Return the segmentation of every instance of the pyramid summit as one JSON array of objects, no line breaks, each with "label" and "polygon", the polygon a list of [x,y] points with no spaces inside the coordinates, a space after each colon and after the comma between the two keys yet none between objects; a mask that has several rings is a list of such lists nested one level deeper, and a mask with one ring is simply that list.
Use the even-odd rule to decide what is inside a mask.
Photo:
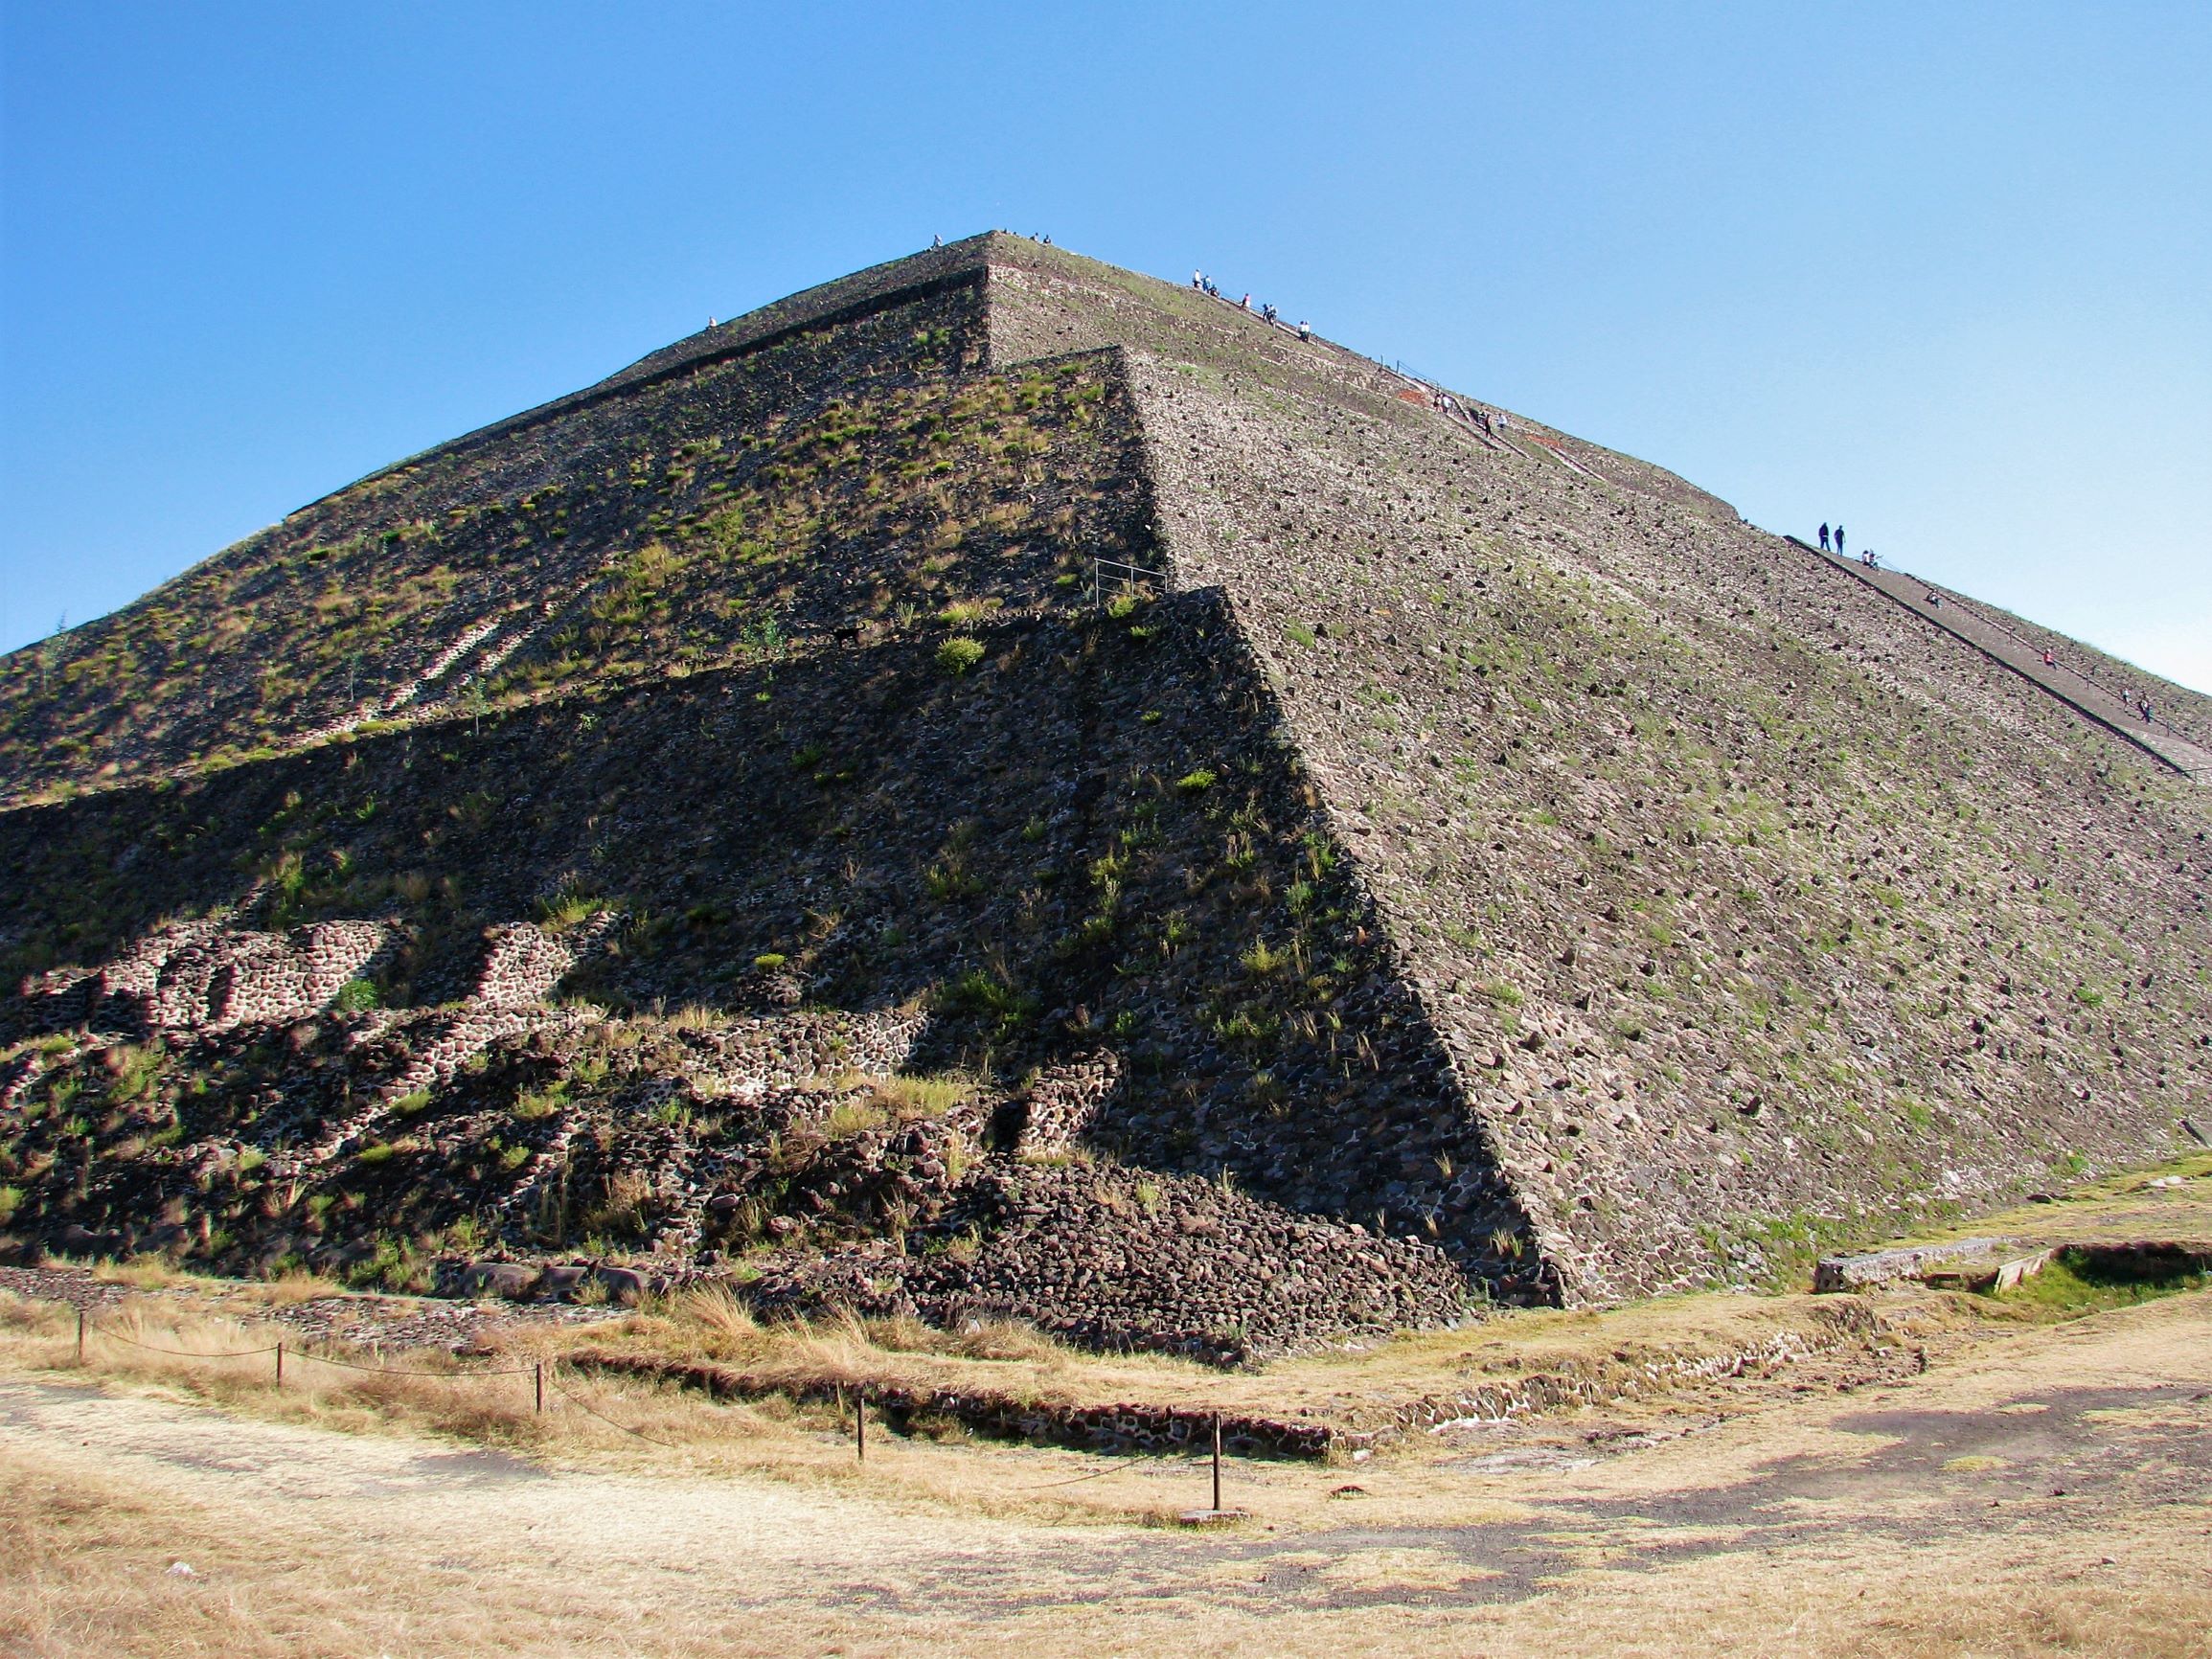
[{"label": "pyramid summit", "polygon": [[614,1285],[727,1277],[765,1305],[1023,1317],[1082,1340],[1238,1355],[1465,1315],[1468,1298],[1579,1302],[1790,1275],[1822,1244],[1982,1207],[2211,1131],[2211,702],[1985,605],[1767,534],[1676,476],[1182,287],[994,232],[846,277],[684,339],[583,390],[410,458],[310,505],[114,614],[0,664],[1,1148],[14,1249],[167,1249],[230,1271],[300,1261],[378,1283],[551,1295],[590,1273]]}]

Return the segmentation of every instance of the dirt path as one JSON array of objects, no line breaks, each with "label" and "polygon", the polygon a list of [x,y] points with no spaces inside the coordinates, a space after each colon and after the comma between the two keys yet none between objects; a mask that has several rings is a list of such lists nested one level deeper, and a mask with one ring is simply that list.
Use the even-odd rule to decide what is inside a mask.
[{"label": "dirt path", "polygon": [[[1132,1652],[1169,1643],[1218,1652],[1666,1652],[1720,1639],[1775,1652],[2036,1652],[2064,1641],[2098,1651],[2212,1654],[2212,1298],[2198,1294],[2023,1334],[1916,1379],[1744,1418],[1566,1419],[1535,1432],[1467,1427],[1436,1434],[1423,1453],[1345,1468],[1240,1466],[1235,1490],[1259,1517],[1235,1533],[1191,1534],[1126,1526],[1055,1527],[892,1509],[864,1493],[684,1472],[679,1463],[563,1470],[430,1440],[331,1434],[34,1377],[0,1378],[0,1651],[14,1653],[927,1652]],[[1066,1458],[978,1448],[1011,1479],[1049,1477]],[[1196,1496],[1191,1469],[1152,1466],[1106,1477]]]}]

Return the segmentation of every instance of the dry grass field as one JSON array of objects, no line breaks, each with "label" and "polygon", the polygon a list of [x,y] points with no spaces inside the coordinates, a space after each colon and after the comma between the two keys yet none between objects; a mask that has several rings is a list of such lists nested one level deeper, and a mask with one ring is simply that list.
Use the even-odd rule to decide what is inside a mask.
[{"label": "dry grass field", "polygon": [[[1587,1314],[1516,1315],[1470,1330],[1224,1375],[1160,1359],[1098,1359],[1005,1329],[949,1337],[890,1326],[762,1327],[710,1298],[580,1326],[510,1325],[477,1359],[386,1351],[379,1363],[433,1375],[369,1375],[291,1354],[281,1392],[268,1356],[205,1357],[268,1342],[272,1312],[316,1300],[320,1286],[179,1283],[148,1264],[110,1275],[80,1368],[66,1306],[10,1298],[0,1336],[0,1650],[9,1654],[946,1653],[1362,1653],[2212,1654],[2212,1292],[2054,1284],[2000,1298],[1911,1289],[1863,1299],[1700,1296]],[[874,1435],[863,1466],[823,1379],[901,1381],[1379,1420],[1388,1406],[1510,1372],[1598,1377],[1655,1353],[1733,1352],[1849,1301],[1866,1310],[1857,1335],[1808,1354],[1494,1421],[1443,1421],[1320,1461],[1231,1460],[1226,1497],[1250,1518],[1201,1532],[1174,1519],[1209,1500],[1205,1467],[1187,1459],[1117,1458],[974,1438],[950,1421]],[[2118,1179],[1976,1230],[2091,1238],[2203,1238],[2212,1184],[2193,1162],[2178,1186]],[[743,1400],[561,1367],[543,1415],[533,1409],[534,1356],[595,1352],[712,1357],[764,1385]]]}]

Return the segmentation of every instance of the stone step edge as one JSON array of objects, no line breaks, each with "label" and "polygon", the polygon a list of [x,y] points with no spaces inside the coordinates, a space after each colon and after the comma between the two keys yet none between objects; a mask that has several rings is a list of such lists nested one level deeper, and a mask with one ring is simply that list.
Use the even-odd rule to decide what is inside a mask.
[{"label": "stone step edge", "polygon": [[[1334,1455],[1364,1451],[1455,1420],[1504,1421],[1567,1406],[1597,1405],[1665,1391],[1680,1383],[1737,1376],[1847,1349],[1875,1349],[1881,1329],[1869,1304],[1839,1298],[1812,1312],[1813,1329],[1788,1325],[1751,1342],[1655,1354],[1639,1362],[1565,1366],[1448,1394],[1427,1394],[1388,1408],[1375,1427],[1357,1427],[1303,1416],[1281,1418],[1229,1410],[1220,1412],[1223,1449],[1238,1456],[1326,1462]],[[990,1438],[1103,1452],[1195,1453],[1209,1445],[1215,1407],[1039,1399],[981,1389],[933,1389],[881,1381],[747,1371],[715,1364],[630,1354],[582,1352],[564,1357],[580,1371],[674,1383],[718,1398],[753,1399],[780,1396],[807,1403],[833,1403],[865,1386],[869,1405],[901,1426],[922,1416],[948,1418]]]},{"label": "stone step edge", "polygon": [[[946,1417],[990,1438],[1108,1452],[1191,1453],[1209,1448],[1216,1412],[1212,1407],[1122,1402],[1095,1405],[1030,1398],[997,1391],[939,1389],[886,1382],[748,1372],[708,1363],[636,1355],[581,1352],[564,1355],[562,1362],[581,1372],[675,1383],[717,1398],[756,1399],[779,1395],[805,1403],[834,1403],[864,1388],[868,1407],[901,1426],[923,1417]],[[1223,1410],[1220,1415],[1223,1451],[1243,1456],[1322,1461],[1340,1440],[1339,1430],[1309,1419],[1278,1419]]]}]

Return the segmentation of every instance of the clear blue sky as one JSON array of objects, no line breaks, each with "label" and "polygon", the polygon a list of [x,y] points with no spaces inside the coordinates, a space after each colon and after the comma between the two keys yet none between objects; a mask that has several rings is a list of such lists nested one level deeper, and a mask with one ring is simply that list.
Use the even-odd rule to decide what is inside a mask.
[{"label": "clear blue sky", "polygon": [[113,607],[282,513],[394,458],[583,383],[705,322],[930,241],[1001,225],[1179,281],[1197,265],[1359,348],[1679,471],[1774,529],[1841,518],[1858,546],[2066,628],[2203,689],[2212,681],[2212,5],[1521,3],[1445,6],[433,4],[260,5],[5,1],[0,648]]}]

